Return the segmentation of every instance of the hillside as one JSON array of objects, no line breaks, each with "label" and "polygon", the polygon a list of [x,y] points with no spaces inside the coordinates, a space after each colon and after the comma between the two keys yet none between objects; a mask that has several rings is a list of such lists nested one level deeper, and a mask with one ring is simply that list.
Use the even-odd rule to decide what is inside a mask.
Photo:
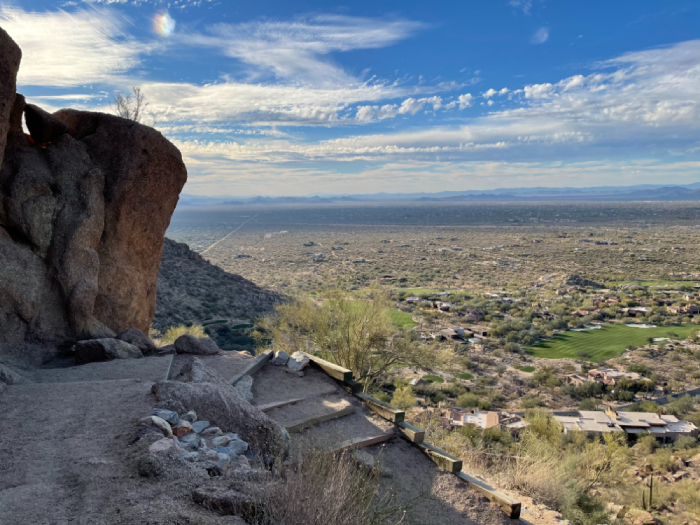
[{"label": "hillside", "polygon": [[173,325],[190,322],[206,322],[207,319],[250,320],[270,312],[283,296],[264,289],[241,277],[227,272],[210,263],[183,243],[178,243],[166,238],[157,283],[157,305],[152,327],[162,331]]}]

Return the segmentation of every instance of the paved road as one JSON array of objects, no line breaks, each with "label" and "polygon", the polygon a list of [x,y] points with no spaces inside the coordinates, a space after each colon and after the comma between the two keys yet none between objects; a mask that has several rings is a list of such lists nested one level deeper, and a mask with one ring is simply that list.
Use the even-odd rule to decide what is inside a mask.
[{"label": "paved road", "polygon": [[214,247],[235,233],[239,230],[246,224],[256,218],[259,215],[257,214],[246,221],[241,224],[222,238],[212,244],[200,253],[202,256]]}]

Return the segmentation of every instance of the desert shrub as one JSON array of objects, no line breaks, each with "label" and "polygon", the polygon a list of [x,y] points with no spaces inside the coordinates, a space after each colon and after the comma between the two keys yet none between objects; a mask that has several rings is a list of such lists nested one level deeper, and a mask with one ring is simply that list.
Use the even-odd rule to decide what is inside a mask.
[{"label": "desert shrub", "polygon": [[339,456],[313,451],[298,461],[285,466],[281,473],[281,479],[261,486],[259,490],[260,508],[253,516],[244,516],[247,522],[253,525],[325,525],[329,523],[344,525],[377,525],[387,523],[396,524],[403,520],[404,510],[394,503],[391,493],[381,494],[379,490],[379,477],[378,468],[368,471],[360,466],[349,453]]},{"label": "desert shrub", "polygon": [[479,398],[475,394],[467,393],[460,396],[457,401],[457,405],[462,408],[470,408],[478,406],[479,402]]},{"label": "desert shrub", "polygon": [[654,436],[650,435],[645,435],[640,437],[637,441],[638,448],[640,453],[646,455],[652,454],[657,447],[658,446],[658,442]]},{"label": "desert shrub", "polygon": [[521,400],[520,406],[524,409],[533,409],[539,407],[544,407],[545,405],[543,400],[537,396],[532,394],[526,394]]},{"label": "desert shrub", "polygon": [[415,406],[416,402],[416,398],[414,394],[413,389],[409,386],[397,388],[391,400],[391,405],[402,410],[407,410]]},{"label": "desert shrub", "polygon": [[481,410],[490,410],[491,406],[491,402],[487,399],[480,399],[478,403],[478,408]]},{"label": "desert shrub", "polygon": [[386,392],[381,390],[378,391],[373,393],[373,397],[374,397],[379,400],[386,403],[390,403],[392,398],[392,396]]},{"label": "desert shrub", "polygon": [[677,451],[690,449],[695,447],[698,443],[697,439],[691,436],[680,436],[677,441],[673,445],[673,449]]},{"label": "desert shrub", "polygon": [[589,411],[593,411],[597,409],[597,404],[595,400],[590,398],[589,398],[582,400],[579,406],[579,410]]},{"label": "desert shrub", "polygon": [[170,327],[160,339],[161,346],[173,344],[177,339],[183,335],[190,335],[199,338],[203,338],[208,337],[204,329],[201,325],[193,325],[188,327],[184,325],[177,325],[179,326]]}]

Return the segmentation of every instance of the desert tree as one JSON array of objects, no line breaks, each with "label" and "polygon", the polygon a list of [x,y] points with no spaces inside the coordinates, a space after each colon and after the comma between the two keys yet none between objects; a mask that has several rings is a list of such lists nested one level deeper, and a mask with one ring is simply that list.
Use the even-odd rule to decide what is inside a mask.
[{"label": "desert tree", "polygon": [[438,350],[417,340],[412,332],[401,332],[393,325],[390,315],[390,292],[375,285],[366,296],[359,297],[337,289],[323,293],[319,299],[304,297],[279,305],[274,314],[263,321],[262,325],[272,336],[275,349],[289,352],[302,351],[312,353],[319,352],[321,357],[353,371],[355,379],[363,383],[364,392],[369,392],[380,377],[396,366],[411,366],[429,369],[448,359],[449,349]]},{"label": "desert tree", "polygon": [[148,107],[149,103],[145,101],[145,98],[140,86],[133,86],[130,94],[125,95],[119,92],[115,93],[110,103],[111,110],[118,116],[139,123],[141,122]]}]

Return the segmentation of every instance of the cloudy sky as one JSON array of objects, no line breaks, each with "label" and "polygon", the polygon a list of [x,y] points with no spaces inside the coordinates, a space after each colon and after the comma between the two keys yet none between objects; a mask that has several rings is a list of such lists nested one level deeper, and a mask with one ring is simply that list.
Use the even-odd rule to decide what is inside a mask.
[{"label": "cloudy sky", "polygon": [[572,2],[557,0],[368,1],[272,0],[241,1],[195,0],[0,0],[0,24],[24,50],[18,88],[30,101],[50,110],[68,106],[107,111],[112,96],[140,85],[150,105],[144,122],[153,123],[183,152],[190,176],[184,193],[203,195],[296,195],[489,189],[504,187],[629,185],[646,183],[685,184],[700,181],[700,3],[695,0],[629,0]]}]

